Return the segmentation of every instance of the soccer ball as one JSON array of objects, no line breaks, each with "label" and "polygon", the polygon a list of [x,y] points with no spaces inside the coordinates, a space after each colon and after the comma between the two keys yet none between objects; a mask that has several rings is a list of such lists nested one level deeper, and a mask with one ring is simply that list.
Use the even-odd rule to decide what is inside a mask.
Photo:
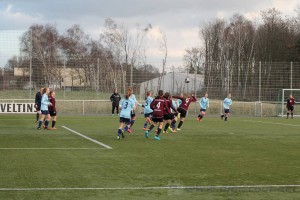
[{"label": "soccer ball", "polygon": [[190,82],[189,78],[185,78],[185,83],[189,83]]}]

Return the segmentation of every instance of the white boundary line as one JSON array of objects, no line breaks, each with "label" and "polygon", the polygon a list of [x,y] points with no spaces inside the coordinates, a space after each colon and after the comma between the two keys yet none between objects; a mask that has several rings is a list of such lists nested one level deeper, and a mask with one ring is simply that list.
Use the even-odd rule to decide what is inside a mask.
[{"label": "white boundary line", "polygon": [[69,131],[78,135],[88,140],[93,142],[106,148],[107,149],[113,149],[113,148],[105,144],[93,139],[86,136],[80,133],[69,128],[65,126],[61,126],[67,130],[69,130]]},{"label": "white boundary line", "polygon": [[0,148],[0,150],[89,150],[98,149],[100,150],[105,148]]},{"label": "white boundary line", "polygon": [[176,186],[146,187],[112,187],[84,188],[0,188],[0,191],[56,191],[77,190],[156,190],[175,189],[201,189],[208,190],[217,189],[221,190],[238,189],[271,189],[292,188],[300,188],[300,185],[242,185],[238,186]]},{"label": "white boundary line", "polygon": [[299,127],[300,125],[292,124],[279,123],[271,122],[256,121],[248,120],[244,120],[242,121],[248,122],[257,123],[272,124],[277,125],[292,126]]}]

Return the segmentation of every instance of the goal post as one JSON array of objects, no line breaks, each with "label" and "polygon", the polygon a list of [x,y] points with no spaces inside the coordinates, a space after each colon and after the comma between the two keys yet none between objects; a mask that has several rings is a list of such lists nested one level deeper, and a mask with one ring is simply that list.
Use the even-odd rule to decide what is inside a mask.
[{"label": "goal post", "polygon": [[287,111],[286,108],[286,100],[290,97],[288,96],[293,95],[295,99],[296,103],[295,104],[294,116],[300,116],[300,109],[296,107],[298,106],[300,102],[300,89],[283,89],[279,91],[278,100],[279,103],[280,101],[280,105],[279,109],[278,116],[284,117]]}]

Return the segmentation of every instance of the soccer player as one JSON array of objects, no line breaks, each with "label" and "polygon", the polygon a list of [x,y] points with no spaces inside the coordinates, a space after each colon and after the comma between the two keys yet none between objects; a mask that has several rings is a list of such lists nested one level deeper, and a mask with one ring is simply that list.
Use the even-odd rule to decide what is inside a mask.
[{"label": "soccer player", "polygon": [[163,96],[163,91],[161,90],[159,90],[158,95],[152,102],[150,106],[150,107],[153,111],[153,115],[152,119],[153,123],[150,127],[145,133],[145,137],[148,138],[149,136],[150,131],[158,124],[158,127],[156,135],[154,138],[156,140],[160,140],[160,138],[159,136],[163,126],[163,119],[165,111],[166,106],[166,102],[164,97]]},{"label": "soccer player", "polygon": [[127,93],[124,98],[124,99],[121,100],[119,108],[121,109],[120,116],[120,126],[119,126],[117,139],[120,139],[125,137],[124,135],[123,126],[129,124],[131,119],[131,113],[134,107],[134,105],[132,101],[130,99],[131,92],[129,89]]},{"label": "soccer player", "polygon": [[117,116],[119,113],[119,101],[121,100],[121,96],[118,94],[117,89],[115,89],[113,94],[111,95],[110,99],[112,103],[112,114],[114,117],[114,112],[116,108],[116,110]]},{"label": "soccer player", "polygon": [[39,116],[41,113],[41,104],[42,94],[43,88],[40,88],[40,91],[37,92],[35,96],[35,107],[37,112],[36,115],[36,124],[39,120]]},{"label": "soccer player", "polygon": [[144,107],[144,116],[146,120],[144,124],[143,130],[148,130],[147,125],[152,123],[152,119],[151,121],[153,111],[150,107],[151,104],[153,100],[152,96],[152,92],[150,91],[148,91],[147,94],[147,96],[145,100],[145,104],[144,105],[140,104],[137,105]]},{"label": "soccer player", "polygon": [[[163,134],[164,133],[168,133],[167,130],[170,127],[173,127],[176,122],[175,118],[176,118],[174,114],[172,113],[171,109],[175,111],[176,111],[176,109],[173,104],[172,101],[172,99],[170,97],[170,93],[166,92],[164,96],[164,97],[166,101],[166,105],[164,117],[164,120],[167,122],[164,128]],[[172,133],[173,132],[176,132],[176,130],[174,130],[171,128]]]},{"label": "soccer player", "polygon": [[290,114],[291,114],[291,119],[293,119],[293,114],[295,102],[295,99],[294,98],[291,94],[287,100],[287,106],[286,104],[287,112],[287,118],[285,119],[288,119]]},{"label": "soccer player", "polygon": [[41,109],[41,117],[37,128],[38,130],[41,129],[41,126],[45,118],[46,118],[45,122],[44,123],[44,129],[48,129],[48,125],[51,118],[50,115],[48,108],[49,104],[50,106],[51,104],[49,101],[48,96],[49,92],[49,88],[45,87],[47,88],[44,88],[42,92]]},{"label": "soccer player", "polygon": [[221,118],[223,121],[224,116],[225,117],[224,121],[228,121],[227,120],[230,114],[230,106],[232,105],[231,94],[228,94],[227,98],[224,99],[223,106],[224,110],[224,114],[221,114]]},{"label": "soccer player", "polygon": [[48,130],[56,130],[57,128],[55,127],[57,118],[56,104],[55,95],[56,95],[54,91],[50,91],[48,98],[50,103],[52,104],[48,105],[48,109],[50,114],[50,116],[52,119],[52,124],[51,128],[48,128]]},{"label": "soccer player", "polygon": [[194,102],[198,101],[197,100],[194,95],[193,93],[191,96],[192,97],[173,96],[173,98],[180,99],[182,102],[178,108],[177,109],[178,113],[180,113],[180,121],[176,130],[180,131],[186,116],[190,103]]},{"label": "soccer player", "polygon": [[204,97],[201,98],[199,102],[200,106],[200,113],[197,118],[197,121],[200,122],[201,122],[203,117],[204,117],[206,113],[206,109],[210,106],[209,105],[208,93],[206,92],[204,96]]},{"label": "soccer player", "polygon": [[129,133],[133,132],[132,131],[131,128],[135,122],[136,118],[135,110],[136,108],[137,103],[138,103],[136,98],[134,94],[133,95],[133,90],[134,89],[130,88],[128,89],[128,93],[132,94],[129,96],[129,100],[131,100],[134,105],[134,106],[131,112],[131,120],[129,124],[128,123],[124,129],[126,131]]}]

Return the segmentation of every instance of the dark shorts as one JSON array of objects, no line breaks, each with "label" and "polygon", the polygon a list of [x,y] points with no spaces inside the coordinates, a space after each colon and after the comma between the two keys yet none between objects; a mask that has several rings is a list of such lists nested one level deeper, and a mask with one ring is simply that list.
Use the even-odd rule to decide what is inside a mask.
[{"label": "dark shorts", "polygon": [[152,113],[148,113],[143,115],[145,116],[143,117],[148,118],[146,117],[152,118]]},{"label": "dark shorts", "polygon": [[163,117],[157,118],[153,117],[152,120],[154,122],[163,122]]},{"label": "dark shorts", "polygon": [[41,110],[42,115],[46,115],[50,114],[48,110]]},{"label": "dark shorts", "polygon": [[49,111],[51,117],[53,117],[57,115],[57,113],[53,111]]},{"label": "dark shorts", "polygon": [[294,111],[294,106],[287,106],[287,110],[290,111]]},{"label": "dark shorts", "polygon": [[206,112],[206,109],[201,108],[200,111],[201,112]]},{"label": "dark shorts", "polygon": [[185,118],[187,113],[188,112],[184,109],[180,107],[176,109],[178,110],[177,111],[180,113],[180,117]]},{"label": "dark shorts", "polygon": [[135,117],[136,115],[134,111],[131,111],[131,118]]},{"label": "dark shorts", "polygon": [[132,119],[121,117],[120,118],[120,123],[123,123],[128,124],[131,120]]},{"label": "dark shorts", "polygon": [[224,113],[227,113],[225,114],[230,113],[230,110],[228,109],[224,109]]},{"label": "dark shorts", "polygon": [[164,120],[173,120],[175,118],[174,114],[164,114]]}]

